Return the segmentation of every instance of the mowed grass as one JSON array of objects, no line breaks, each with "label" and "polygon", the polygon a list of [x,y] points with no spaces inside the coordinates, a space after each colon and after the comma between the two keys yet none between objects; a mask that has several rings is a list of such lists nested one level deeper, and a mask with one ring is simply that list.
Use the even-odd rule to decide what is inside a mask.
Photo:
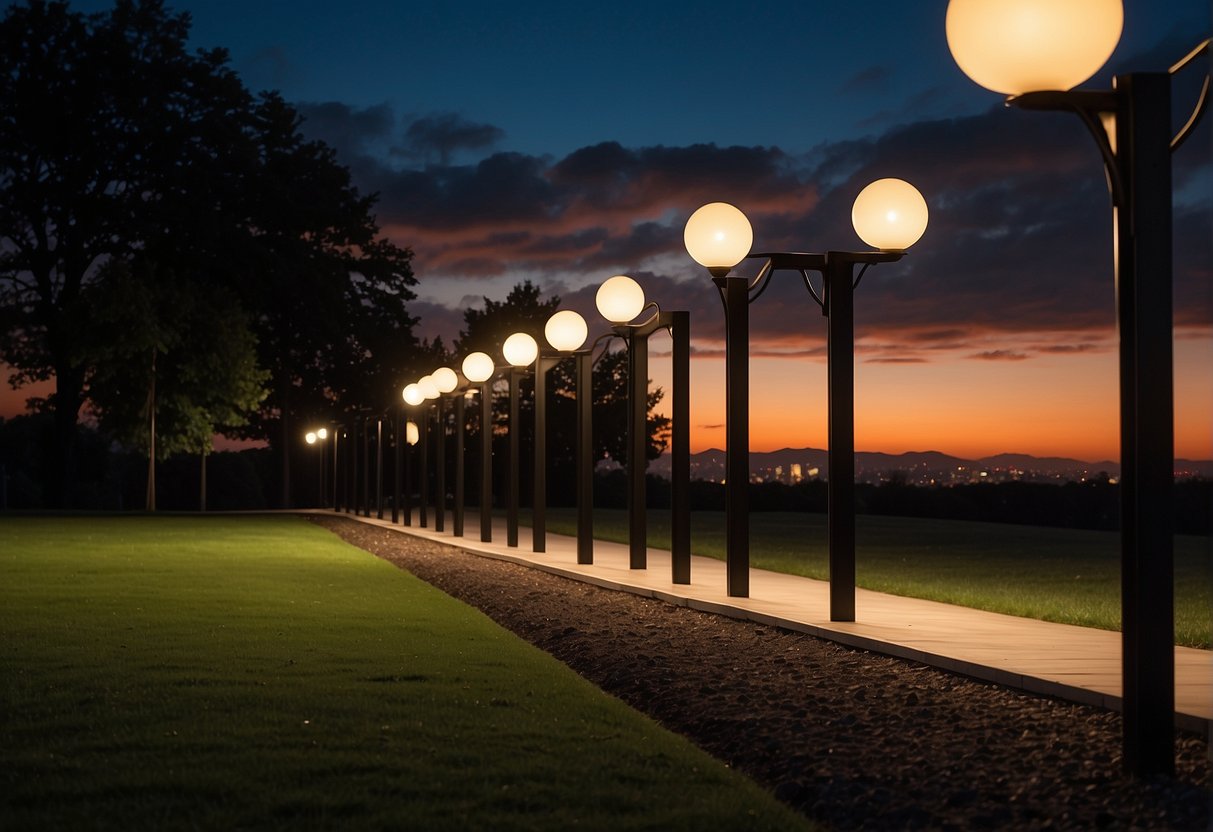
[{"label": "mowed grass", "polygon": [[563,665],[425,583],[297,518],[98,517],[0,519],[0,830],[240,828],[463,829],[797,829],[806,823],[751,782],[587,683]]},{"label": "mowed grass", "polygon": [[[1038,619],[1112,630],[1120,629],[1120,555],[1118,533],[986,523],[861,515],[857,516],[857,583],[864,588]],[[829,577],[825,514],[757,512],[751,514],[751,566],[825,580]],[[1175,643],[1208,649],[1213,628],[1213,551],[1206,537],[1179,536],[1175,537]],[[720,559],[725,558],[724,513],[695,511],[692,515],[692,552]],[[595,538],[627,542],[627,512],[595,509]],[[670,537],[668,510],[648,511],[649,545],[668,549]],[[549,510],[548,528],[554,533],[576,534],[575,513],[570,509]]]}]

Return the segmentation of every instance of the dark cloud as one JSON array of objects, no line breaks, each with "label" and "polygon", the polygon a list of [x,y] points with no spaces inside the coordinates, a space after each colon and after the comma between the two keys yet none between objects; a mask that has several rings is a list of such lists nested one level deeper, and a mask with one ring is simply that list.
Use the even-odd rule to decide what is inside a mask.
[{"label": "dark cloud", "polygon": [[1029,359],[1027,354],[1010,350],[991,350],[969,355],[970,359],[986,361],[1021,361]]},{"label": "dark cloud", "polygon": [[340,157],[348,164],[373,150],[376,144],[389,138],[395,128],[396,119],[391,107],[386,103],[360,109],[338,102],[306,102],[295,105],[303,120],[301,131],[310,138],[322,141],[337,150]]},{"label": "dark cloud", "polygon": [[478,152],[494,148],[505,136],[504,130],[493,125],[473,122],[456,113],[438,112],[412,119],[403,133],[403,143],[393,148],[393,152],[407,159],[439,164],[443,166],[449,165],[453,156],[463,151]]},{"label": "dark cloud", "polygon": [[854,74],[845,80],[839,87],[839,91],[843,94],[854,94],[885,90],[894,76],[892,69],[888,66],[878,65],[868,67]]},{"label": "dark cloud", "polygon": [[[389,234],[416,251],[416,270],[424,288],[426,278],[532,278],[544,286],[580,286],[564,293],[564,302],[594,320],[593,294],[600,281],[619,271],[634,275],[663,307],[690,310],[697,349],[709,352],[722,346],[724,316],[718,295],[705,273],[686,256],[681,242],[684,219],[704,201],[729,200],[747,212],[755,228],[755,250],[814,251],[862,248],[849,222],[853,197],[871,180],[891,175],[912,181],[926,196],[932,217],[924,238],[900,261],[871,268],[856,293],[856,334],[869,362],[916,363],[950,352],[994,361],[1108,348],[1115,329],[1111,213],[1100,156],[1078,119],[1059,114],[1023,112],[997,105],[978,115],[907,123],[870,138],[825,144],[798,158],[772,147],[625,147],[613,141],[585,147],[557,160],[516,153],[495,153],[475,164],[432,164],[420,169],[394,167],[384,158],[363,158],[353,171],[361,188],[379,193],[379,222]],[[1213,323],[1213,242],[1208,232],[1213,202],[1198,186],[1210,176],[1208,127],[1177,155],[1176,190],[1186,195],[1174,212],[1176,324],[1207,331]],[[812,354],[824,342],[825,322],[796,273],[780,273],[750,310],[753,348],[773,354]],[[336,123],[366,120],[360,135],[382,136],[394,129],[385,110],[315,109],[308,116],[340,138]],[[759,264],[746,261],[736,273],[753,276]]]}]

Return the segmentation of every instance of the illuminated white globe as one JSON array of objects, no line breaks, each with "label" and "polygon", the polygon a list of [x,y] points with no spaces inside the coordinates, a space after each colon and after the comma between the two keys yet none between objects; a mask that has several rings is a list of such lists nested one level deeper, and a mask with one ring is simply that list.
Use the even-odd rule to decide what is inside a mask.
[{"label": "illuminated white globe", "polygon": [[483,352],[474,352],[466,356],[462,364],[462,370],[465,377],[473,383],[481,383],[491,378],[495,370],[494,360],[487,354]]},{"label": "illuminated white globe", "polygon": [[420,405],[425,401],[425,397],[417,383],[410,383],[403,389],[402,394],[404,401],[408,404],[414,406]]},{"label": "illuminated white globe", "polygon": [[595,300],[598,311],[608,321],[618,324],[626,323],[638,316],[645,306],[645,296],[643,290],[635,280],[625,275],[617,275],[606,280],[598,289]]},{"label": "illuminated white globe", "polygon": [[580,314],[572,310],[561,310],[552,315],[546,323],[544,333],[546,339],[553,349],[563,352],[570,352],[579,349],[584,343],[588,335],[588,327],[586,322]]},{"label": "illuminated white globe", "polygon": [[875,248],[888,251],[900,251],[908,248],[924,234],[928,221],[928,209],[925,199],[913,185],[900,179],[886,178],[873,182],[863,189],[855,200],[852,211],[852,222],[857,234],[869,245]]},{"label": "illuminated white globe", "polygon": [[449,393],[455,390],[458,385],[458,377],[454,370],[448,367],[443,367],[434,371],[432,378],[437,388],[440,393]]},{"label": "illuminated white globe", "polygon": [[418,425],[411,421],[406,422],[406,443],[411,446],[418,443],[420,436]]},{"label": "illuminated white globe", "polygon": [[729,203],[717,202],[707,204],[696,210],[687,221],[684,232],[684,241],[687,251],[694,260],[714,272],[726,273],[744,259],[750,252],[753,242],[752,226],[744,213]]},{"label": "illuminated white globe", "polygon": [[530,334],[519,332],[509,336],[504,343],[502,349],[503,355],[508,363],[516,367],[524,367],[534,363],[538,355],[539,348],[535,339]]},{"label": "illuminated white globe", "polygon": [[327,439],[328,433],[327,429],[322,427],[316,431],[316,435],[318,439],[322,441]]},{"label": "illuminated white globe", "polygon": [[306,443],[310,445],[315,443],[317,440],[317,434],[314,432],[308,432],[305,436]]},{"label": "illuminated white globe", "polygon": [[424,375],[417,383],[422,395],[426,400],[430,400],[438,398],[440,394],[439,390],[434,380],[432,375]]},{"label": "illuminated white globe", "polygon": [[950,0],[946,15],[946,34],[950,50],[960,69],[978,84],[996,92],[1012,95],[1039,90],[1068,90],[1087,80],[1104,65],[1117,45],[1122,31],[1124,14],[1122,0]]}]

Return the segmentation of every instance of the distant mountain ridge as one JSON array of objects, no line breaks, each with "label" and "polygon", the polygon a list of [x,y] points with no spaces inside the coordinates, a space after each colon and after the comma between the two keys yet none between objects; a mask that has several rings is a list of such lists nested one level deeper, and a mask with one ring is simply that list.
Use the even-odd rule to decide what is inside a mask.
[{"label": "distant mountain ridge", "polygon": [[[969,478],[970,473],[978,479],[984,470],[992,479],[1007,479],[1014,470],[1039,479],[1092,478],[1105,474],[1111,477],[1119,477],[1120,464],[1109,460],[1095,462],[1063,457],[1038,457],[1027,454],[1005,453],[974,459],[963,458],[931,450],[894,454],[861,451],[856,453],[856,467],[858,476],[887,474],[897,471],[905,472],[913,482],[917,473],[930,479],[930,475],[951,472],[954,482]],[[824,479],[828,457],[827,450],[815,448],[783,448],[774,452],[750,452],[750,472],[765,479],[775,478],[775,468],[780,469],[779,478],[788,478],[793,465],[800,465],[800,477],[809,478],[811,468],[818,468],[818,475]],[[691,455],[692,478],[719,480],[724,474],[725,451],[713,448]],[[1175,464],[1176,473],[1213,478],[1213,460],[1196,460],[1176,459]],[[649,472],[669,477],[670,460],[668,452],[650,464]]]}]

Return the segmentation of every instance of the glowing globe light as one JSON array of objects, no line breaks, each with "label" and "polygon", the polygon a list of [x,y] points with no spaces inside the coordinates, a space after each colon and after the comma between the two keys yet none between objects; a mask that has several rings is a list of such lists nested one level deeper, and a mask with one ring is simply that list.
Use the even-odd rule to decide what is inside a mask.
[{"label": "glowing globe light", "polygon": [[440,393],[432,375],[424,375],[417,383],[422,395],[426,401],[438,398]]},{"label": "glowing globe light", "polygon": [[894,178],[885,178],[871,183],[860,192],[853,205],[852,222],[857,234],[869,245],[877,249],[897,251],[906,249],[922,237],[928,222],[928,210],[926,202],[919,191],[910,183]]},{"label": "glowing globe light", "polygon": [[635,280],[625,275],[617,275],[606,280],[598,289],[595,300],[598,311],[607,320],[613,323],[622,324],[632,320],[642,311],[645,305],[645,298],[643,290]]},{"label": "glowing globe light", "polygon": [[503,355],[508,363],[515,367],[524,367],[533,363],[537,358],[539,349],[536,341],[530,334],[519,332],[509,336],[504,343],[502,349]]},{"label": "glowing globe light", "polygon": [[563,352],[570,352],[579,349],[584,343],[588,335],[588,325],[582,316],[573,310],[563,310],[557,312],[549,318],[545,326],[544,334],[546,339],[553,349]]},{"label": "glowing globe light", "polygon": [[462,364],[462,370],[465,377],[473,383],[481,383],[491,378],[495,370],[494,360],[485,352],[474,352],[466,356]]},{"label": "glowing globe light", "polygon": [[327,439],[328,433],[327,429],[322,427],[316,431],[316,435],[319,440],[323,441]]},{"label": "glowing globe light", "polygon": [[996,92],[1011,95],[1037,90],[1067,90],[1085,81],[1098,71],[1113,53],[1121,35],[1124,14],[1121,0],[950,0],[946,15],[946,34],[950,50],[960,69],[978,84]]},{"label": "glowing globe light", "polygon": [[310,445],[315,443],[317,440],[317,434],[314,432],[308,432],[305,436],[306,443]]},{"label": "glowing globe light", "polygon": [[418,426],[415,422],[409,421],[406,424],[406,443],[411,446],[417,444],[420,438],[420,435]]},{"label": "glowing globe light", "polygon": [[753,240],[753,232],[750,222],[740,210],[728,203],[717,202],[707,204],[696,210],[687,221],[684,232],[684,242],[688,252],[693,259],[714,273],[725,274],[749,255]]},{"label": "glowing globe light", "polygon": [[443,367],[434,371],[432,378],[440,393],[449,393],[455,390],[458,385],[458,377],[454,370],[448,367]]},{"label": "glowing globe light", "polygon": [[402,394],[404,401],[408,404],[414,406],[420,405],[425,401],[425,397],[417,383],[410,383],[403,389]]}]

